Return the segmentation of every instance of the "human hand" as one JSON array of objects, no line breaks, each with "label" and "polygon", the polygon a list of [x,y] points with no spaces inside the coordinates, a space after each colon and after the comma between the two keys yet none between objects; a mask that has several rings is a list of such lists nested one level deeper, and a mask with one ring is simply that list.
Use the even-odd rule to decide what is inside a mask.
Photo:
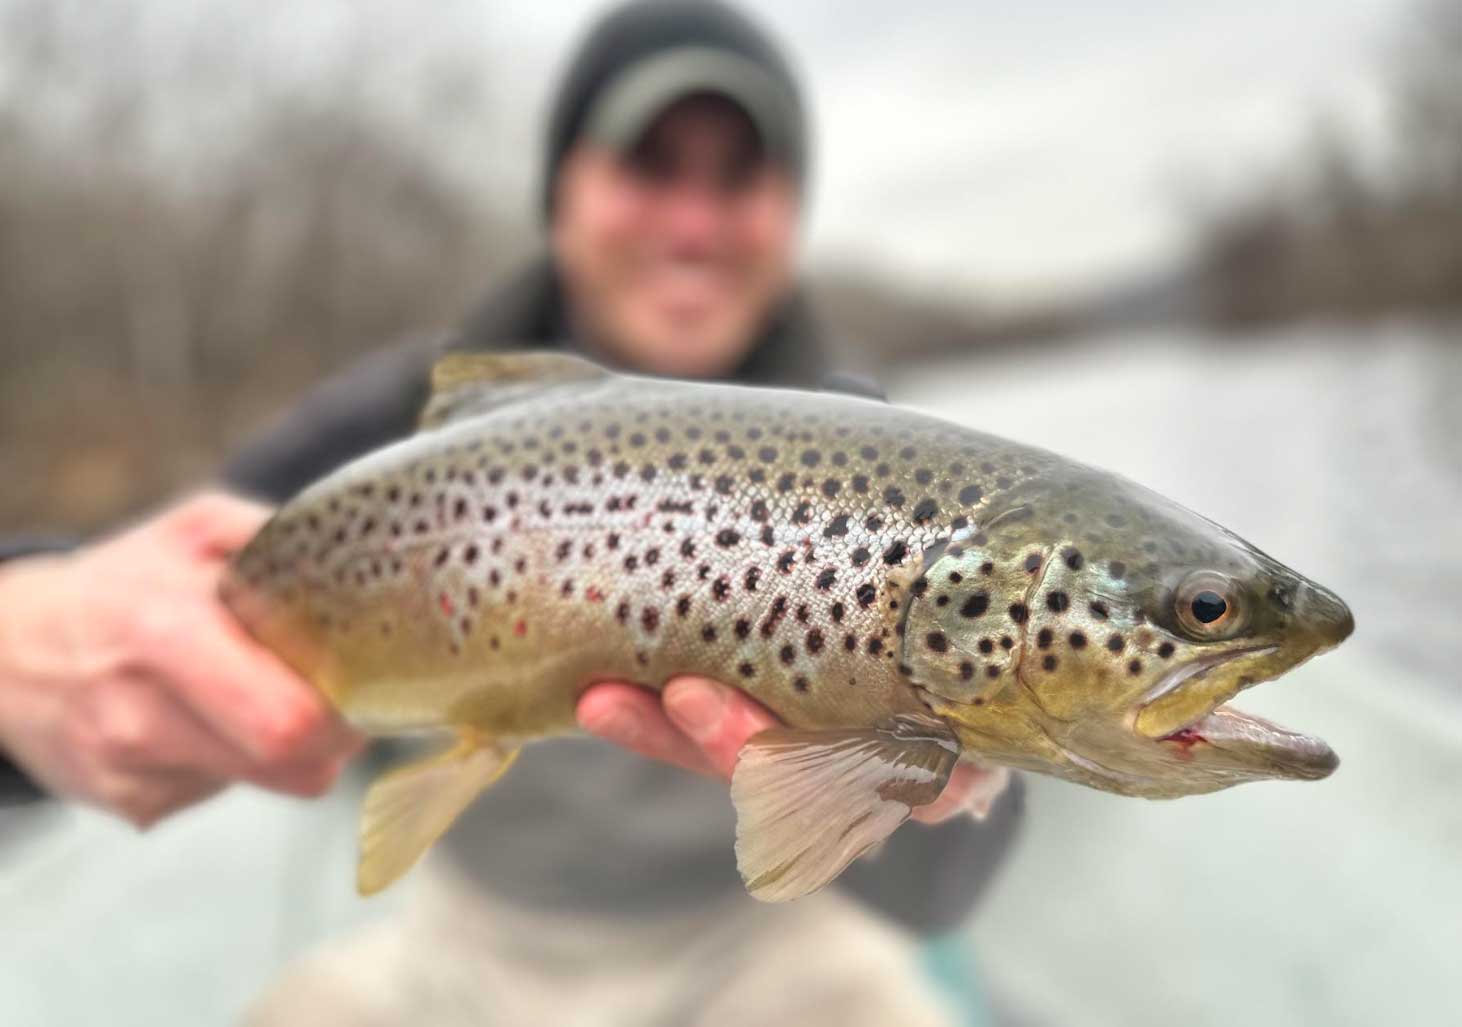
[{"label": "human hand", "polygon": [[240,779],[294,795],[312,796],[324,793],[363,740],[336,717],[316,691],[243,632],[216,597],[217,581],[229,555],[247,541],[268,516],[268,509],[215,492],[186,500],[126,532],[63,556],[25,558],[0,565],[0,748],[46,790],[102,807],[144,828]]},{"label": "human hand", "polygon": [[[780,722],[764,707],[740,691],[703,677],[683,676],[671,680],[660,694],[625,683],[602,683],[587,689],[577,706],[578,723],[584,730],[645,756],[729,781],[741,749],[750,737]],[[959,762],[940,798],[913,811],[912,818],[932,825],[968,810],[972,800],[989,788],[992,776],[1000,773]]]}]

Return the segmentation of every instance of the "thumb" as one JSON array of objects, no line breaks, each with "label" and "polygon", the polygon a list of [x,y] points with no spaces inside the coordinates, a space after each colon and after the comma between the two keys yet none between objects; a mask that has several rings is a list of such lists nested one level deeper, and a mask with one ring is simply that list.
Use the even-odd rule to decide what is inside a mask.
[{"label": "thumb", "polygon": [[182,536],[186,543],[202,555],[220,557],[228,556],[240,549],[255,535],[272,514],[272,509],[262,504],[220,491],[209,491],[192,496],[176,506],[166,516],[167,527]]}]

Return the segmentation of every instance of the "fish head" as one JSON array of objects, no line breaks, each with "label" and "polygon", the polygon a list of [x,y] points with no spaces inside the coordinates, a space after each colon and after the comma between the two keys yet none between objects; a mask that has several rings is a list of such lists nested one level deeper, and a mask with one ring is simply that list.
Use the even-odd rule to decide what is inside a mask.
[{"label": "fish head", "polygon": [[953,725],[967,750],[996,762],[1052,774],[1119,794],[1166,797],[1200,793],[1263,778],[1319,779],[1334,771],[1338,759],[1325,742],[1241,712],[1227,704],[1241,690],[1272,680],[1344,640],[1354,628],[1351,613],[1339,598],[1221,527],[1147,489],[1114,475],[1082,468],[1057,485],[1035,484],[1013,495],[978,526],[929,552],[906,611],[903,660],[926,702]]}]

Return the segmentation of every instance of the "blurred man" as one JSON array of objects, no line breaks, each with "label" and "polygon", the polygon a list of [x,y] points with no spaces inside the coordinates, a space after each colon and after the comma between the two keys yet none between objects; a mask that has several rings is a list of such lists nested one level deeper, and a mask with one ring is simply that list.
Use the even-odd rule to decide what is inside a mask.
[{"label": "blurred man", "polygon": [[[809,1024],[947,1023],[919,973],[912,940],[872,910],[926,934],[960,923],[1003,851],[1018,807],[1010,796],[983,828],[964,817],[894,836],[878,859],[852,867],[835,889],[787,907],[764,907],[745,897],[734,867],[734,820],[724,787],[744,739],[772,723],[769,713],[739,693],[704,679],[678,679],[659,697],[629,685],[600,684],[581,699],[580,724],[622,748],[582,740],[529,748],[518,768],[463,816],[420,881],[410,914],[325,951],[294,970],[256,1010],[257,1023],[750,1023],[790,1016]],[[550,119],[543,192],[550,256],[486,303],[455,343],[469,349],[564,346],[638,372],[816,387],[828,370],[815,328],[793,288],[794,253],[807,159],[803,106],[787,64],[756,26],[720,5],[637,2],[601,20],[570,66]],[[44,789],[105,806],[144,826],[239,779],[302,795],[323,792],[361,741],[325,710],[315,693],[240,633],[213,597],[221,562],[260,525],[265,509],[218,494],[189,502],[118,538],[62,556],[29,557],[0,568],[0,746]],[[227,468],[232,488],[276,501],[356,455],[411,432],[435,348],[415,345],[375,357],[323,387]],[[939,823],[957,812],[971,780],[964,775],[917,818]]]}]

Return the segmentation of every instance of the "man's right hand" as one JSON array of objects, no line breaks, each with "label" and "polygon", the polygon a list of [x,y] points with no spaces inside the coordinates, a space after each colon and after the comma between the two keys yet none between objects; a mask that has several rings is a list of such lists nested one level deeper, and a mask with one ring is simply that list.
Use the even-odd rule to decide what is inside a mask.
[{"label": "man's right hand", "polygon": [[362,742],[307,683],[242,632],[216,596],[218,579],[228,556],[247,541],[268,516],[268,509],[219,493],[189,499],[127,532],[64,556],[29,557],[0,565],[0,749],[48,791],[101,806],[143,828],[239,779],[298,796],[324,793]]}]

